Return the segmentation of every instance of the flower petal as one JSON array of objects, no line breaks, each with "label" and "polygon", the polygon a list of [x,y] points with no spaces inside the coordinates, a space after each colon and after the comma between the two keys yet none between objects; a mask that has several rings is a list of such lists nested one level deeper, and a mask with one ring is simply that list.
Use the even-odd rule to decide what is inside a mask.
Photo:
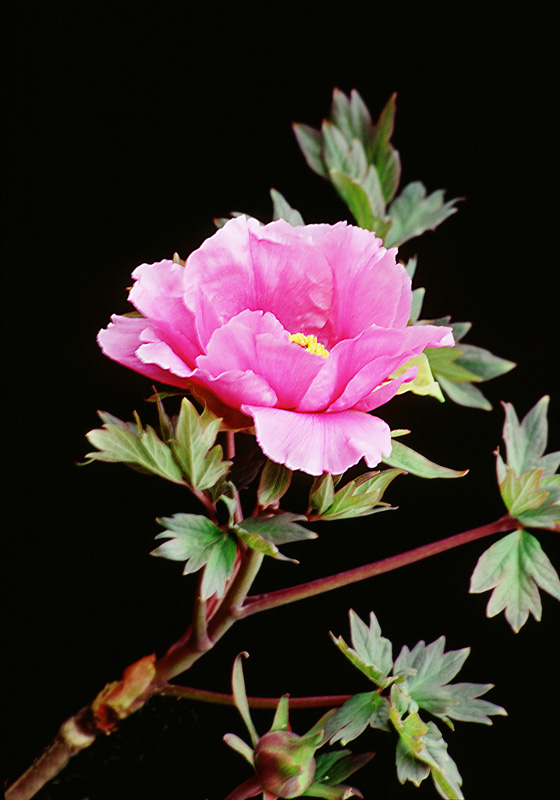
[{"label": "flower petal", "polygon": [[380,418],[358,411],[353,410],[337,413],[301,413],[280,409],[245,405],[241,410],[254,418],[257,439],[262,450],[271,460],[285,465],[292,470],[301,470],[312,475],[319,475],[325,472],[341,474],[363,457],[370,468],[376,466],[384,455],[389,456],[392,449],[389,426]]},{"label": "flower petal", "polygon": [[186,260],[186,286],[188,297],[194,298],[194,310],[202,341],[208,341],[213,331],[245,309],[271,311],[288,331],[316,335],[325,325],[330,311],[333,288],[332,272],[322,251],[315,247],[311,238],[299,229],[282,220],[262,226],[256,220],[239,217],[228,222]]},{"label": "flower petal", "polygon": [[147,320],[142,318],[132,318],[113,315],[107,328],[100,331],[97,340],[104,354],[113,360],[156,381],[187,389],[188,385],[186,380],[152,363],[145,363],[137,357],[137,351],[142,345],[141,336],[148,326]]},{"label": "flower petal", "polygon": [[208,344],[206,355],[199,358],[197,376],[202,380],[208,375],[213,382],[212,390],[218,394],[223,376],[235,370],[238,375],[250,372],[255,375],[261,376],[268,390],[268,395],[256,394],[249,398],[244,387],[238,387],[244,394],[238,401],[262,405],[278,405],[284,408],[295,408],[313,380],[325,363],[325,359],[291,342],[287,332],[272,313],[259,311],[243,311],[214,332]]},{"label": "flower petal", "polygon": [[331,411],[339,411],[355,407],[387,379],[390,374],[429,346],[439,346],[445,342],[453,341],[451,330],[440,326],[422,325],[391,329],[372,327],[352,339],[340,342],[331,350],[325,366],[317,376],[298,406],[299,411],[319,411],[327,408]]},{"label": "flower petal", "polygon": [[150,322],[151,326],[159,330],[161,340],[167,342],[176,354],[192,367],[196,358],[201,352],[193,312],[185,305],[185,267],[170,260],[166,260],[152,264],[143,264],[136,268],[132,274],[135,282],[129,294],[129,300]]},{"label": "flower petal", "polygon": [[355,226],[339,223],[335,225],[313,225],[306,228],[332,268],[334,280],[333,303],[328,326],[321,335],[327,347],[343,339],[351,339],[372,325],[383,327],[403,327],[408,323],[411,305],[411,281],[404,267],[396,262],[396,247],[386,251],[381,241],[370,232]]}]

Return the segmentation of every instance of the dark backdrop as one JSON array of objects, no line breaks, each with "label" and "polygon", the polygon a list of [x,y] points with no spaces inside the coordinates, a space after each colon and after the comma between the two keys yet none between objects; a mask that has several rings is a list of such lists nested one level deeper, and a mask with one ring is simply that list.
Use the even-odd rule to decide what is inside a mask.
[{"label": "dark backdrop", "polygon": [[[134,13],[86,2],[69,7],[20,5],[8,36],[9,176],[6,273],[12,291],[5,337],[7,468],[14,482],[7,499],[14,516],[7,530],[7,679],[9,778],[15,777],[54,735],[60,722],[88,701],[129,663],[154,649],[159,654],[182,632],[194,584],[174,564],[149,558],[158,515],[197,509],[180,489],[112,465],[75,466],[88,448],[83,435],[97,424],[97,407],[128,419],[136,408],[149,420],[149,382],[102,357],[94,337],[114,311],[125,311],[130,272],[138,263],[166,258],[175,250],[185,256],[215,230],[211,219],[237,209],[270,219],[269,186],[279,189],[309,222],[339,220],[346,212],[332,189],[307,169],[289,127],[292,119],[318,125],[328,110],[332,88],[358,89],[375,113],[395,89],[399,94],[395,141],[404,161],[404,181],[418,180],[467,199],[441,229],[403,247],[403,255],[419,254],[418,282],[428,287],[425,314],[474,321],[470,340],[520,363],[518,370],[487,386],[495,411],[487,413],[410,397],[395,400],[383,413],[393,426],[413,428],[410,444],[444,465],[472,468],[463,480],[431,482],[402,477],[388,493],[400,510],[357,522],[322,526],[320,540],[292,548],[302,566],[270,562],[257,582],[259,590],[328,574],[490,521],[504,513],[494,481],[493,450],[499,441],[502,421],[499,399],[513,401],[522,413],[552,388],[557,362],[552,340],[557,328],[556,167],[553,152],[552,24],[539,3],[532,3],[532,17],[499,16],[490,6],[479,16],[466,4],[358,3],[341,6],[219,3],[204,8],[169,4]],[[245,673],[251,694],[365,691],[361,678],[334,650],[327,633],[346,634],[349,606],[365,617],[372,608],[397,647],[446,634],[450,648],[473,646],[463,679],[497,684],[489,698],[509,708],[510,718],[498,718],[493,728],[460,724],[448,738],[469,798],[524,797],[532,780],[536,797],[550,797],[555,771],[553,744],[547,733],[556,705],[558,604],[544,595],[544,619],[513,635],[502,617],[485,620],[486,596],[467,595],[469,576],[486,543],[475,543],[421,565],[241,623],[187,678],[196,686],[227,691],[232,660],[242,648],[251,652]],[[226,731],[244,732],[235,712],[166,699],[152,702],[114,735],[77,758],[42,798],[71,800],[156,797],[221,798],[247,775],[244,762],[219,741]],[[435,797],[432,785],[398,787],[387,734],[358,742],[379,752],[374,764],[355,780],[367,797]],[[559,443],[558,394],[552,404],[552,447]],[[558,546],[552,533],[539,537],[558,565]],[[317,716],[299,712],[292,721],[301,733]],[[260,713],[256,723],[264,732],[272,716]],[[297,507],[303,485],[297,484],[292,499]]]}]

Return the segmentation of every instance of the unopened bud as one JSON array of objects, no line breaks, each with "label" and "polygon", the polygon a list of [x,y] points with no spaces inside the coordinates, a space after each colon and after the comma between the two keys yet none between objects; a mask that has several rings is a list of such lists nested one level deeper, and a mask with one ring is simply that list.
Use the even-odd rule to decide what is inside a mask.
[{"label": "unopened bud", "polygon": [[259,741],[254,752],[255,770],[263,789],[270,792],[280,798],[287,800],[298,797],[309,788],[313,781],[316,769],[314,755],[320,736],[303,737],[285,730],[267,732]]}]

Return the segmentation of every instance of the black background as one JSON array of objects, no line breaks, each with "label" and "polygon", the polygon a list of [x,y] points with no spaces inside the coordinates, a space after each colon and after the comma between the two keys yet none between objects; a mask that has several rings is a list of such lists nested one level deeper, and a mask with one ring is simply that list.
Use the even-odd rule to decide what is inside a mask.
[{"label": "black background", "polygon": [[[395,143],[402,155],[405,181],[418,180],[467,199],[441,229],[403,247],[403,256],[419,253],[417,284],[428,286],[425,315],[474,321],[469,340],[520,363],[519,369],[486,387],[496,410],[490,414],[407,395],[382,411],[393,427],[411,427],[410,445],[445,465],[472,468],[466,479],[432,482],[402,477],[388,492],[399,511],[319,528],[320,540],[291,548],[302,566],[270,562],[258,578],[257,591],[280,587],[369,561],[494,520],[503,513],[494,478],[493,450],[501,437],[500,399],[512,401],[522,414],[552,387],[558,363],[553,344],[558,312],[556,170],[553,149],[552,23],[539,3],[531,4],[532,16],[499,16],[492,5],[480,15],[464,3],[300,4],[217,3],[203,8],[161,3],[151,12],[82,4],[19,5],[7,39],[9,120],[7,253],[3,272],[13,292],[3,308],[10,314],[3,342],[6,386],[7,469],[15,480],[7,499],[14,516],[7,531],[7,701],[8,777],[12,780],[55,734],[58,726],[133,661],[150,652],[161,654],[186,625],[193,584],[172,563],[149,558],[158,515],[198,509],[181,490],[113,465],[75,466],[87,450],[84,434],[97,424],[97,407],[129,419],[135,407],[149,421],[149,381],[103,358],[94,337],[113,312],[124,312],[132,268],[179,252],[184,257],[214,231],[212,218],[236,209],[270,220],[269,187],[276,186],[309,222],[343,219],[346,211],[330,187],[307,169],[289,127],[293,119],[319,126],[329,107],[332,88],[358,89],[375,114],[393,91],[399,92]],[[468,596],[468,578],[486,543],[475,543],[420,565],[243,622],[187,676],[191,684],[227,692],[232,661],[242,648],[252,653],[245,670],[250,694],[365,692],[367,687],[329,642],[328,631],[346,635],[348,607],[365,617],[373,608],[396,648],[447,634],[449,648],[474,647],[462,679],[497,684],[489,697],[510,711],[491,728],[461,724],[447,737],[469,798],[520,797],[553,797],[555,766],[551,730],[558,702],[558,604],[545,595],[543,619],[513,634],[502,617],[485,619],[486,596]],[[164,699],[152,702],[116,733],[79,756],[41,798],[72,800],[123,798],[222,798],[248,775],[244,762],[221,743],[223,732],[245,733],[235,712]],[[367,797],[435,797],[432,785],[399,787],[392,761],[393,739],[384,733],[356,743],[379,753],[370,767],[354,779]],[[558,395],[551,409],[551,448],[559,449]],[[304,733],[317,714],[295,712],[294,729]],[[558,546],[553,533],[538,536],[558,565]],[[292,508],[301,508],[304,480],[291,492]],[[272,715],[256,713],[257,727],[266,731]]]}]

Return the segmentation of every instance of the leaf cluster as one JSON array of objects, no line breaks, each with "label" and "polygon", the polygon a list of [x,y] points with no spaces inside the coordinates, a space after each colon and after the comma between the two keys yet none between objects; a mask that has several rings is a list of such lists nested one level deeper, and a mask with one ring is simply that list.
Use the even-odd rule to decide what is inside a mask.
[{"label": "leaf cluster", "polygon": [[391,96],[374,125],[369,111],[359,93],[354,89],[348,96],[338,89],[334,89],[329,118],[323,121],[321,131],[302,123],[293,124],[293,129],[308,166],[320,176],[330,181],[354,217],[358,225],[377,234],[387,247],[398,246],[428,230],[433,230],[455,211],[456,199],[444,203],[444,190],[438,190],[428,195],[425,185],[418,181],[408,184],[397,197],[401,174],[400,155],[391,143],[396,109],[396,93]]},{"label": "leaf cluster", "polygon": [[333,639],[341,651],[376,687],[374,691],[354,695],[328,721],[325,735],[332,742],[341,741],[343,745],[356,738],[368,727],[386,731],[394,730],[398,735],[396,754],[397,774],[400,782],[410,781],[418,786],[430,773],[440,796],[447,798],[462,798],[461,788],[462,780],[456,765],[447,753],[447,744],[434,721],[425,722],[418,713],[421,709],[444,722],[453,730],[453,720],[492,724],[489,716],[507,714],[503,708],[479,697],[492,688],[492,684],[450,683],[460,670],[469,654],[470,648],[445,652],[445,637],[427,645],[421,640],[411,651],[405,645],[393,662],[391,641],[381,635],[381,629],[373,611],[368,626],[350,610],[351,647],[340,637]]},{"label": "leaf cluster", "polygon": [[501,495],[511,517],[516,519],[519,529],[505,536],[486,550],[480,558],[471,577],[470,591],[475,594],[493,589],[487,607],[487,616],[492,617],[503,611],[510,626],[516,633],[526,623],[530,612],[537,621],[541,619],[542,605],[539,589],[544,590],[560,601],[560,578],[536,537],[523,528],[549,528],[560,525],[560,476],[556,473],[560,464],[560,452],[544,455],[548,438],[547,414],[549,397],[545,396],[526,414],[521,423],[512,404],[504,403],[505,421],[503,432],[506,454],[506,462],[497,450],[497,475]]},{"label": "leaf cluster", "polygon": [[123,463],[142,473],[156,475],[167,480],[188,486],[199,491],[211,490],[215,493],[221,490],[223,481],[231,466],[231,461],[224,460],[222,446],[215,443],[222,420],[205,407],[201,415],[187,398],[183,397],[179,415],[171,419],[166,414],[158,396],[158,406],[161,436],[150,426],[144,428],[136,411],[134,422],[125,422],[106,412],[98,412],[103,424],[103,428],[90,431],[85,437],[97,450],[86,454],[86,462],[99,461],[114,463]]}]

